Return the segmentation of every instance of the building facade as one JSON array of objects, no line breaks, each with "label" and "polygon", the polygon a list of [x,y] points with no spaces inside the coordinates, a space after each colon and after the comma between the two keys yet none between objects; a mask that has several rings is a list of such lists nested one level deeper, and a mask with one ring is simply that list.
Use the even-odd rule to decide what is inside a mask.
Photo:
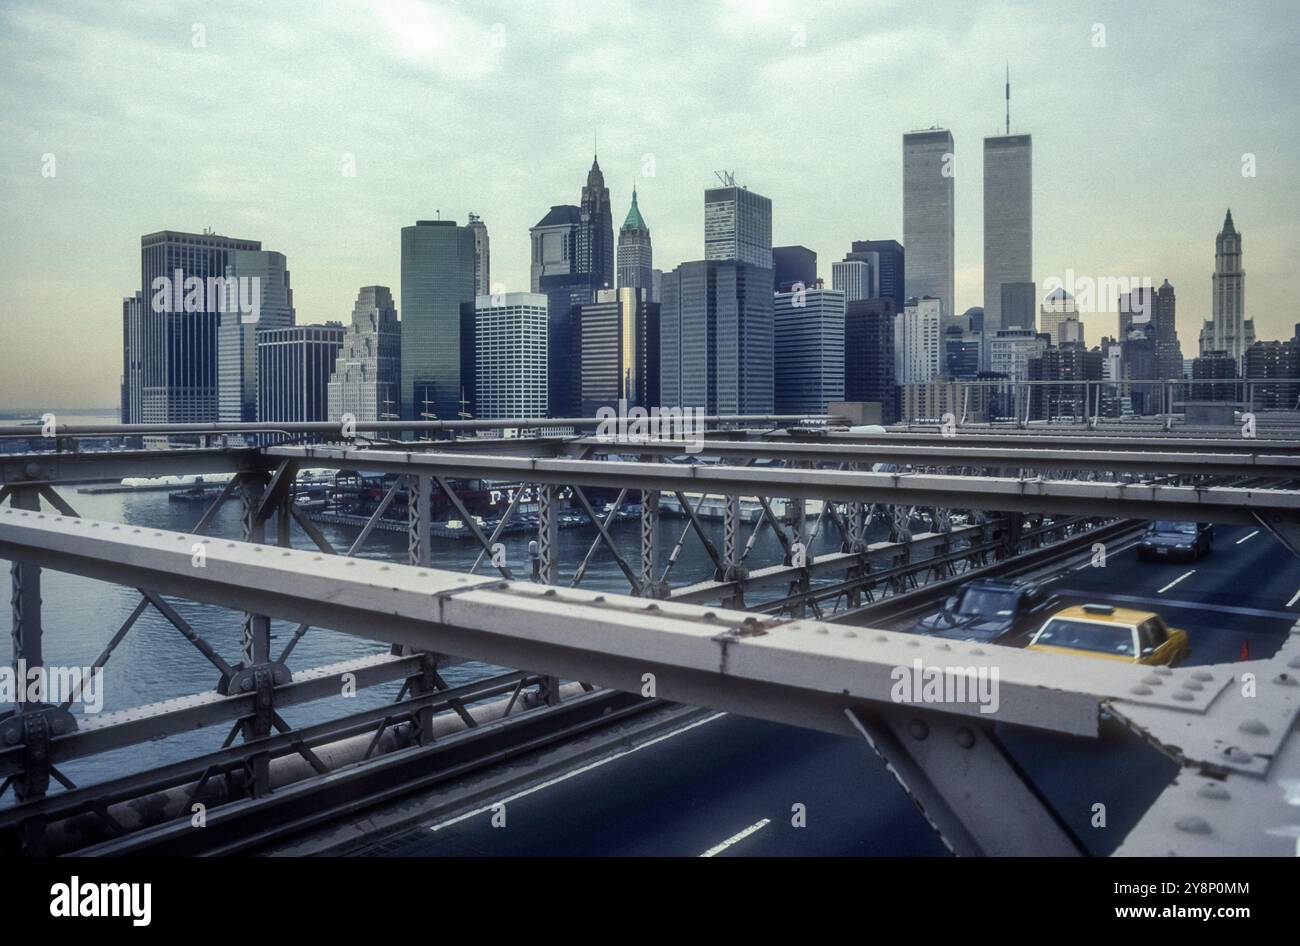
[{"label": "building facade", "polygon": [[943,371],[942,324],[942,300],[926,297],[910,300],[904,310],[895,317],[894,342],[896,384],[901,385],[928,382],[940,376]]},{"label": "building facade", "polygon": [[488,231],[486,225],[477,214],[468,213],[468,227],[474,235],[475,255],[474,269],[475,273],[475,295],[486,295],[492,292],[490,273],[490,244]]},{"label": "building facade", "polygon": [[648,409],[659,405],[660,341],[660,305],[648,300],[648,290],[625,287],[616,290],[599,290],[595,302],[579,306],[576,322],[580,343],[581,415],[594,418],[602,407],[618,408],[619,402]]},{"label": "building facade", "polygon": [[903,136],[903,242],[907,255],[905,298],[928,296],[941,300],[945,312],[955,311],[954,269],[955,219],[954,179],[955,175],[953,137],[947,129],[934,128],[927,130],[908,133]]},{"label": "building facade", "polygon": [[597,160],[593,157],[593,163],[581,192],[579,211],[579,225],[577,233],[577,272],[591,274],[594,289],[615,288],[615,252],[610,195]]},{"label": "building facade", "polygon": [[882,423],[892,423],[898,420],[898,405],[895,375],[894,328],[897,313],[892,296],[845,302],[845,335],[844,358],[845,400],[880,403]]},{"label": "building facade", "polygon": [[683,263],[663,277],[660,322],[660,406],[702,409],[708,414],[731,413],[771,413],[773,402],[773,299],[771,270],[732,260],[705,260]]},{"label": "building facade", "polygon": [[800,291],[777,292],[774,298],[774,411],[781,414],[825,414],[830,401],[844,400],[845,358],[845,298],[842,292],[820,288],[811,288]]},{"label": "building facade", "polygon": [[773,267],[772,246],[772,204],[770,199],[744,187],[732,185],[724,187],[705,189],[705,261],[717,262],[736,261],[755,267],[771,271]]},{"label": "building facade", "polygon": [[463,413],[472,413],[475,384],[474,324],[475,244],[473,231],[450,220],[423,220],[402,229],[401,234],[401,411],[403,419],[455,419]]},{"label": "building facade", "polygon": [[1215,268],[1212,278],[1212,319],[1204,324],[1200,339],[1200,352],[1202,356],[1215,352],[1225,352],[1240,365],[1245,352],[1255,341],[1254,321],[1245,318],[1244,295],[1245,275],[1243,267],[1242,236],[1235,228],[1229,209],[1222,229],[1216,237],[1215,252]]},{"label": "building facade", "polygon": [[648,299],[653,297],[653,251],[650,231],[643,218],[638,206],[637,194],[634,187],[630,209],[618,235],[618,288],[640,289],[645,290]]},{"label": "building facade", "polygon": [[484,419],[541,418],[548,416],[548,308],[546,295],[534,293],[507,293],[499,295],[480,295],[475,300],[476,344],[477,416]]},{"label": "building facade", "polygon": [[986,349],[999,330],[1010,327],[1002,311],[1004,284],[1032,283],[1032,141],[1030,135],[1006,135],[986,138],[984,142],[984,317]]},{"label": "building facade", "polygon": [[774,292],[791,292],[797,285],[807,289],[818,284],[816,253],[807,247],[796,245],[794,246],[774,247],[772,251],[774,271]]},{"label": "building facade", "polygon": [[[176,231],[161,231],[141,237],[141,290],[142,302],[139,357],[130,366],[139,376],[127,378],[126,387],[139,390],[138,415],[142,423],[210,423],[218,420],[218,338],[221,312],[216,295],[206,289],[225,279],[233,252],[261,250],[261,243],[209,233],[198,234]],[[130,407],[133,415],[137,413],[134,402]]]},{"label": "building facade", "polygon": [[400,420],[401,352],[401,329],[390,288],[383,286],[369,286],[360,288],[353,310],[351,323],[346,329],[327,388],[327,420],[340,421],[344,415],[350,415],[360,421]]},{"label": "building facade", "polygon": [[315,422],[328,420],[328,385],[344,338],[344,329],[341,323],[328,323],[324,325],[306,325],[262,330],[257,333],[257,377],[258,395],[257,412],[259,422],[280,423]]},{"label": "building facade", "polygon": [[258,388],[256,376],[257,366],[257,333],[269,329],[291,327],[296,320],[289,272],[284,254],[270,251],[232,251],[227,270],[230,277],[255,279],[260,293],[260,312],[257,322],[251,322],[239,312],[222,312],[218,332],[218,418],[225,424],[257,421]]}]

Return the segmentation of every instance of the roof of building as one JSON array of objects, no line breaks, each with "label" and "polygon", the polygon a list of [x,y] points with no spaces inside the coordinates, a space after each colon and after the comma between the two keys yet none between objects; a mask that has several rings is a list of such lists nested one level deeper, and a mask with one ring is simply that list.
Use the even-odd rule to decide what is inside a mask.
[{"label": "roof of building", "polygon": [[534,226],[539,227],[566,224],[577,224],[580,220],[580,208],[575,205],[556,205]]},{"label": "roof of building", "polygon": [[630,209],[623,225],[621,229],[637,229],[648,230],[643,218],[639,210],[636,191],[634,186]]}]

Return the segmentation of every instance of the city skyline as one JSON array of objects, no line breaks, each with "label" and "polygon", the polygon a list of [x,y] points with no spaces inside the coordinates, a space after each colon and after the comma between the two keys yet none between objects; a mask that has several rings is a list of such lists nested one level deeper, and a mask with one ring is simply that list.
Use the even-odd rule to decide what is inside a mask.
[{"label": "city skyline", "polygon": [[[633,183],[654,231],[656,265],[665,271],[704,256],[702,195],[722,167],[772,202],[774,245],[804,244],[819,253],[823,279],[855,240],[902,238],[901,135],[935,123],[953,131],[955,159],[955,314],[983,302],[981,141],[1002,132],[1004,65],[1009,60],[1017,89],[1011,130],[1034,133],[1034,273],[1041,302],[1046,278],[1067,273],[1168,279],[1178,290],[1178,330],[1186,351],[1210,313],[1214,239],[1228,206],[1249,244],[1247,309],[1260,339],[1287,338],[1297,318],[1286,289],[1289,251],[1298,244],[1295,130],[1285,107],[1296,13],[1282,4],[1245,14],[1202,5],[1198,17],[1166,3],[1133,14],[1117,3],[1083,13],[1058,5],[991,4],[953,10],[943,31],[928,27],[926,14],[893,3],[848,12],[819,5],[771,3],[682,8],[695,24],[685,43],[660,14],[616,3],[591,23],[554,4],[460,10],[390,4],[365,21],[347,4],[317,18],[243,6],[219,17],[199,6],[152,19],[89,6],[75,17],[20,3],[0,13],[7,134],[0,169],[6,206],[26,225],[7,228],[0,269],[14,309],[34,317],[11,320],[12,342],[0,359],[0,403],[9,409],[115,404],[122,372],[121,301],[138,290],[140,235],[166,230],[215,232],[256,241],[287,256],[300,324],[347,320],[359,285],[400,286],[399,229],[417,219],[483,217],[493,242],[492,280],[508,292],[528,289],[529,229],[553,205],[574,200],[598,130],[600,157],[615,214],[629,206]],[[793,116],[795,103],[863,94],[870,89],[869,120],[846,131],[833,122],[754,122],[754,108]],[[265,114],[250,115],[238,102],[274,74],[286,92]],[[160,70],[179,56],[195,56],[199,82],[178,96]],[[342,63],[331,52],[356,32],[380,56]],[[1092,340],[1114,332],[1114,313],[1083,313]],[[530,112],[547,81],[561,92],[559,107],[541,116]],[[921,72],[895,67],[926,50],[939,51]],[[24,353],[57,350],[57,373]],[[307,92],[323,82],[334,93],[319,102]],[[1242,175],[1246,155],[1254,155],[1256,177]],[[1213,66],[1231,60],[1234,83]],[[276,67],[294,57],[295,75]],[[623,69],[635,50],[639,70]]]}]

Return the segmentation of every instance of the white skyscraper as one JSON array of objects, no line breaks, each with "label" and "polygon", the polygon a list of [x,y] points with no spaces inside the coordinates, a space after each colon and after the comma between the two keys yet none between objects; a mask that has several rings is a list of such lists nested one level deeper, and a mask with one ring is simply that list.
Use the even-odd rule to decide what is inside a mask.
[{"label": "white skyscraper", "polygon": [[955,312],[954,269],[954,146],[951,131],[933,128],[928,130],[908,133],[903,136],[903,197],[906,298],[930,296],[941,300],[945,312]]},{"label": "white skyscraper", "polygon": [[478,296],[475,303],[476,359],[476,404],[478,417],[484,419],[523,418],[542,418],[547,416],[548,400],[548,312],[546,295],[538,293],[509,293],[499,296]]},{"label": "white skyscraper", "polygon": [[903,312],[896,315],[894,323],[895,367],[896,384],[902,385],[927,382],[941,375],[943,370],[942,323],[943,306],[941,300],[929,297],[918,299],[910,299]]},{"label": "white skyscraper", "polygon": [[1003,315],[1004,285],[1032,283],[1032,144],[1030,135],[1006,135],[984,139],[984,332],[986,355],[990,342],[1005,325]]},{"label": "white skyscraper", "polygon": [[873,285],[873,277],[870,264],[862,260],[846,260],[832,264],[832,289],[845,293],[845,302],[871,298],[876,295]]}]

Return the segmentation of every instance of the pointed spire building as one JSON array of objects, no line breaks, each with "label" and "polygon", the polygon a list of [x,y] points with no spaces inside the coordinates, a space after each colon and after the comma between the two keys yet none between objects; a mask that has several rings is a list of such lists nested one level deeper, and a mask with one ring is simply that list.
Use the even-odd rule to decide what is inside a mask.
[{"label": "pointed spire building", "polygon": [[655,301],[653,290],[653,265],[651,235],[639,209],[636,190],[634,186],[630,209],[618,235],[618,288],[646,289],[649,300]]}]

